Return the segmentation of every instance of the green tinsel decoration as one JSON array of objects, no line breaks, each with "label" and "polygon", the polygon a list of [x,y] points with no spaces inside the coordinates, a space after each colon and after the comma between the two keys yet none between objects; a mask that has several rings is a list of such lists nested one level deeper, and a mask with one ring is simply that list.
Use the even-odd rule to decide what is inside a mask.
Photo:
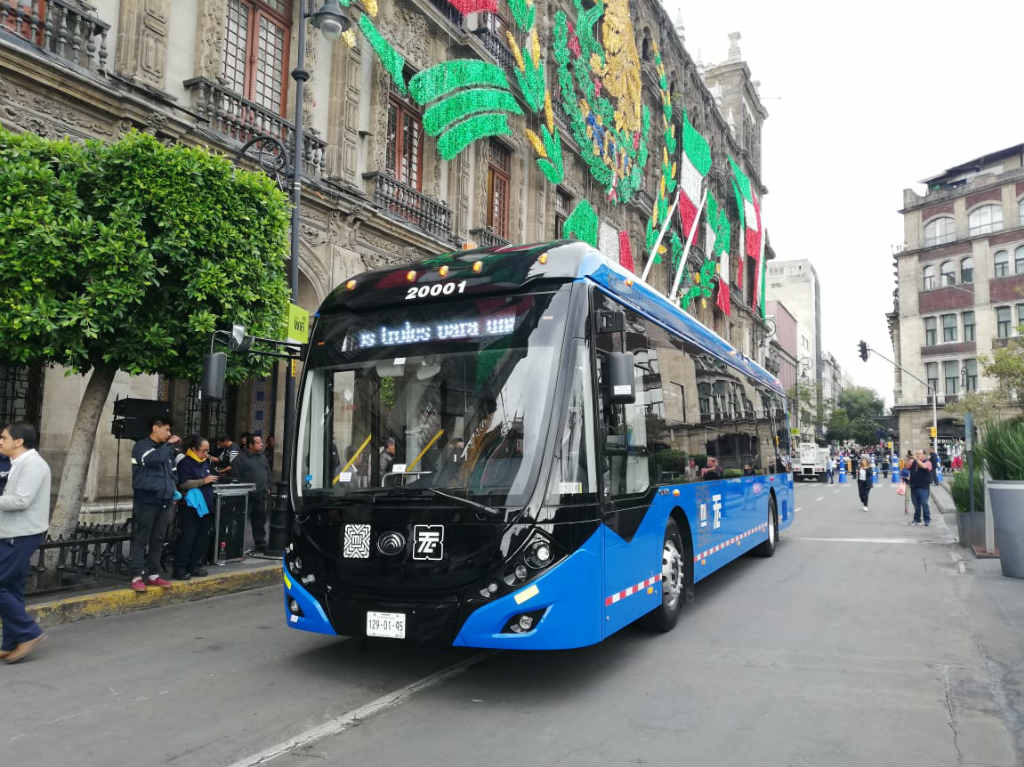
[{"label": "green tinsel decoration", "polygon": [[407,91],[403,76],[404,66],[404,59],[378,31],[367,15],[363,13],[359,20],[359,25],[363,33],[376,53],[382,65],[391,76],[398,90],[404,95]]},{"label": "green tinsel decoration", "polygon": [[523,31],[528,31],[533,27],[535,16],[535,6],[531,4],[528,5],[525,0],[509,0],[508,4],[513,16],[513,18],[518,28]]},{"label": "green tinsel decoration", "polygon": [[473,113],[503,111],[522,115],[522,111],[511,92],[487,88],[471,88],[457,93],[436,103],[425,111],[423,118],[423,126],[428,135],[435,136],[442,132],[448,125]]},{"label": "green tinsel decoration", "polygon": [[588,200],[582,199],[564,223],[563,230],[563,236],[567,238],[576,238],[597,247],[598,241],[599,218]]},{"label": "green tinsel decoration", "polygon": [[422,105],[441,97],[459,88],[469,86],[492,86],[508,90],[509,86],[508,81],[501,67],[491,63],[476,59],[454,59],[439,64],[418,73],[411,78],[409,84],[410,93],[416,102]]},{"label": "green tinsel decoration", "polygon": [[541,129],[541,138],[548,155],[548,159],[538,158],[537,162],[538,166],[550,183],[555,184],[560,183],[564,176],[564,170],[561,144],[556,130],[554,135],[548,131],[547,125],[543,125]]},{"label": "green tinsel decoration", "polygon": [[[577,17],[576,33],[582,56],[573,58],[568,43],[568,20],[565,12],[557,11],[554,18],[554,40],[553,51],[556,64],[557,77],[563,108],[568,118],[570,132],[581,148],[581,153],[594,180],[609,192],[614,189],[618,203],[628,202],[643,182],[643,173],[648,157],[647,137],[650,132],[650,112],[645,103],[641,111],[642,129],[635,147],[632,134],[621,133],[615,128],[614,107],[609,99],[597,95],[589,63],[591,56],[596,54],[603,65],[606,60],[605,51],[596,36],[596,26],[604,12],[604,2],[600,2],[588,10],[584,9],[581,0],[574,0]],[[604,155],[604,146],[596,146],[596,140],[587,134],[587,123],[579,104],[580,99],[577,88],[592,114],[600,116],[603,130],[609,133],[616,152],[610,156]],[[621,169],[617,176],[609,164]]]},{"label": "green tinsel decoration", "polygon": [[499,135],[509,135],[511,132],[506,115],[501,113],[488,113],[471,117],[459,123],[444,133],[438,140],[438,149],[444,160],[450,160],[474,141],[488,136]]}]

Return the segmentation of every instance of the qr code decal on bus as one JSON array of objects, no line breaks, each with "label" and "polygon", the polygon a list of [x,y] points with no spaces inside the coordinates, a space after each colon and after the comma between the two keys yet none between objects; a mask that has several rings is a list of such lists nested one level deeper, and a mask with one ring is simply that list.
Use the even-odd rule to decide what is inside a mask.
[{"label": "qr code decal on bus", "polygon": [[371,524],[346,524],[344,537],[343,558],[364,559],[369,558],[370,552]]}]

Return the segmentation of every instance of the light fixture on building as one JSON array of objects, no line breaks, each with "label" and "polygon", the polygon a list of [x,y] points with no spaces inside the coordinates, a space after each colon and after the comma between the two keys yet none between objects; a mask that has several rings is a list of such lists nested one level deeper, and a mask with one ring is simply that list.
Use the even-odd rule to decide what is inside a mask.
[{"label": "light fixture on building", "polygon": [[339,3],[335,0],[325,0],[321,8],[308,17],[315,28],[319,29],[325,38],[330,41],[337,41],[351,26],[351,22],[341,11]]}]

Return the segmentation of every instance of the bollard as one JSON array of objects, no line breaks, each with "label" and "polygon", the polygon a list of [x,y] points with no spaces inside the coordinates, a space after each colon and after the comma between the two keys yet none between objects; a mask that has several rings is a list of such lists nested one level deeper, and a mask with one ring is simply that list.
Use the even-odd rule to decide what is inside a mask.
[{"label": "bollard", "polygon": [[839,478],[838,480],[839,484],[845,484],[847,481],[846,460],[840,462],[839,474]]},{"label": "bollard", "polygon": [[873,468],[872,477],[872,481],[873,485],[878,485],[879,481],[879,470],[876,464]]},{"label": "bollard", "polygon": [[941,462],[936,466],[936,480],[937,484],[941,484],[943,481],[943,470]]},{"label": "bollard", "polygon": [[892,484],[897,485],[900,481],[900,473],[898,460],[894,455],[890,462],[891,466],[890,467],[891,478]]}]

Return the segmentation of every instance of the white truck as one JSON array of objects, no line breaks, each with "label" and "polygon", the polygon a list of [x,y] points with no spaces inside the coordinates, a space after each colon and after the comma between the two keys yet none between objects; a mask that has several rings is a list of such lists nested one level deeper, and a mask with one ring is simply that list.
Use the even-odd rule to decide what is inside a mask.
[{"label": "white truck", "polygon": [[830,459],[828,449],[820,447],[813,443],[799,443],[799,464],[794,474],[796,480],[803,481],[811,479],[824,482],[826,477],[826,467]]}]

